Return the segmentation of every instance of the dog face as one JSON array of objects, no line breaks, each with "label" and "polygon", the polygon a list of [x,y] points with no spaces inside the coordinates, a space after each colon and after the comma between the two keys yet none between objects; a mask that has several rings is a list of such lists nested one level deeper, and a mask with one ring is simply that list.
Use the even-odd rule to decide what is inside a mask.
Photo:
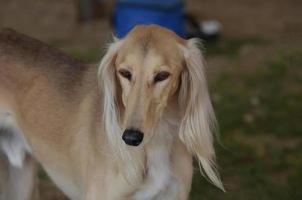
[{"label": "dog face", "polygon": [[121,90],[120,93],[123,113],[122,116],[122,125],[124,132],[122,137],[126,144],[136,146],[140,144],[144,138],[145,144],[151,138],[158,121],[161,117],[171,97],[175,95],[179,85],[181,72],[183,69],[183,57],[176,41],[177,38],[174,34],[171,38],[171,33],[162,29],[156,30],[161,32],[155,33],[145,28],[140,27],[133,30],[124,40],[117,53],[114,67],[116,77]]},{"label": "dog face", "polygon": [[[207,85],[204,70],[204,64],[203,57],[198,46],[199,42],[195,39],[185,40],[180,38],[174,33],[166,29],[153,25],[148,26],[138,26],[131,31],[124,39],[118,40],[111,44],[100,65],[99,72],[99,79],[103,95],[103,112],[104,128],[112,148],[118,152],[122,160],[129,160],[128,158],[138,158],[133,151],[129,151],[128,145],[133,146],[143,146],[149,142],[155,132],[159,120],[164,117],[174,120],[179,116],[164,116],[165,112],[168,107],[180,111],[180,118],[178,137],[192,155],[196,156],[206,175],[214,184],[223,189],[221,182],[215,168],[215,154],[213,146],[213,142],[212,129],[215,128],[215,117],[207,89]],[[133,162],[132,170],[141,164]]]}]

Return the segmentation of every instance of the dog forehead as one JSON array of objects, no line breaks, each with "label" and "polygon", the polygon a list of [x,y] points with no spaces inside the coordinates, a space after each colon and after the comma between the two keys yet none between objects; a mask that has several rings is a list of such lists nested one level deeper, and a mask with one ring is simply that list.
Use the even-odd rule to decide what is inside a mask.
[{"label": "dog forehead", "polygon": [[152,41],[153,39],[153,42],[159,41],[160,42],[171,42],[175,43],[176,42],[184,45],[187,42],[175,33],[167,28],[161,27],[157,25],[138,25],[133,28],[128,34],[125,39],[134,40],[142,40],[146,42],[141,44],[148,44],[148,41]]},{"label": "dog forehead", "polygon": [[177,45],[182,44],[180,45],[185,45],[186,41],[178,36],[173,32],[165,28],[155,25],[141,25],[137,26],[129,32],[127,36],[123,39],[124,41],[125,46],[137,49],[139,49],[141,53],[145,54],[151,49],[155,49],[162,54],[169,52],[171,53],[177,49]]},{"label": "dog forehead", "polygon": [[164,58],[164,57],[159,54],[154,53],[151,51],[147,52],[149,53],[144,56],[141,56],[141,53],[136,52],[134,51],[135,52],[130,52],[117,59],[116,64],[117,67],[126,68],[133,70],[136,70],[141,69],[144,71],[149,69],[153,69],[155,70],[161,67],[161,66],[165,66],[168,65],[168,64]]},{"label": "dog forehead", "polygon": [[130,51],[122,56],[118,56],[116,60],[116,67],[119,68],[126,68],[133,71],[149,72],[152,73],[157,71],[166,70],[179,70],[182,68],[183,64],[183,60],[181,56],[177,56],[170,53],[170,55],[160,54],[162,53],[155,51],[157,50],[149,50],[144,56],[138,51],[132,50],[134,51]]}]

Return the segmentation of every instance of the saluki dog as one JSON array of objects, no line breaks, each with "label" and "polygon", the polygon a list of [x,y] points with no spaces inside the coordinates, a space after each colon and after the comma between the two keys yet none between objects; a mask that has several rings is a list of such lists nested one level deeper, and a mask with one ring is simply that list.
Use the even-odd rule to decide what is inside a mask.
[{"label": "saluki dog", "polygon": [[115,39],[110,45],[99,66],[86,65],[38,41],[11,30],[5,29],[0,34],[0,141],[2,169],[1,175],[1,198],[8,200],[26,200],[32,198],[35,180],[35,165],[33,160],[37,160],[55,183],[71,200],[185,200],[189,198],[193,170],[192,157],[196,157],[200,164],[202,173],[215,185],[223,189],[219,176],[215,167],[215,156],[212,131],[215,126],[215,118],[207,88],[203,57],[199,48],[199,41],[195,39],[186,40],[179,37],[173,32],[155,25],[142,25],[134,28],[125,38]]}]

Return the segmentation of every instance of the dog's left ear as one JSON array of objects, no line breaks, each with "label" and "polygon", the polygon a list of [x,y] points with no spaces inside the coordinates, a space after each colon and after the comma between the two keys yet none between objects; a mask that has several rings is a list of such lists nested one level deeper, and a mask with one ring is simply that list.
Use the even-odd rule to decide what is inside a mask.
[{"label": "dog's left ear", "polygon": [[98,74],[98,80],[100,88],[102,91],[104,97],[103,102],[104,113],[103,113],[105,121],[105,127],[107,130],[108,128],[116,126],[112,124],[119,122],[119,113],[117,103],[118,103],[117,94],[117,83],[115,73],[115,61],[117,56],[117,52],[122,42],[114,38],[114,42],[113,42],[109,45],[108,49],[101,62],[99,67]]},{"label": "dog's left ear", "polygon": [[212,132],[216,125],[216,121],[209,95],[207,87],[207,83],[204,69],[205,67],[204,60],[200,48],[200,41],[196,39],[191,39],[187,41],[185,46],[181,46],[181,50],[183,53],[185,61],[185,66],[181,76],[181,83],[179,93],[179,104],[184,110],[185,114],[181,123],[179,135],[181,140],[186,146],[189,151],[196,156],[203,170],[202,171],[205,176],[210,179],[212,183],[223,190],[223,186],[216,169],[215,168],[215,153],[213,145],[213,137]]}]

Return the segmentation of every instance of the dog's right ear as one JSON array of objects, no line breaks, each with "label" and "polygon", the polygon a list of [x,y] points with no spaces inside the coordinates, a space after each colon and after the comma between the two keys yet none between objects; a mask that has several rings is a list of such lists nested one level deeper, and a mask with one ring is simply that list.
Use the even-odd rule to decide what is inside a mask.
[{"label": "dog's right ear", "polygon": [[[113,42],[108,45],[107,51],[102,60],[99,67],[98,73],[99,81],[99,85],[100,83],[103,89],[104,85],[101,84],[104,82],[106,83],[107,79],[106,78],[113,78],[112,75],[114,75],[114,69],[115,61],[117,56],[117,52],[119,48],[121,45],[122,41],[115,37],[113,37]],[[113,80],[109,80],[107,81],[111,81]],[[104,80],[105,77],[106,80]]]},{"label": "dog's right ear", "polygon": [[[115,134],[110,133],[118,133],[122,130],[115,130],[120,128],[119,124],[120,118],[118,102],[119,101],[117,96],[118,94],[118,86],[116,78],[115,69],[115,62],[117,55],[118,49],[120,48],[122,41],[115,38],[113,42],[108,46],[108,49],[101,62],[98,71],[98,83],[100,87],[102,94],[103,98],[102,102],[103,110],[103,116],[105,132],[109,134],[109,138],[110,142],[114,143],[121,140],[119,138],[112,138]],[[116,137],[118,137],[119,134],[116,134]],[[118,144],[111,144],[114,145],[120,145]]]}]

